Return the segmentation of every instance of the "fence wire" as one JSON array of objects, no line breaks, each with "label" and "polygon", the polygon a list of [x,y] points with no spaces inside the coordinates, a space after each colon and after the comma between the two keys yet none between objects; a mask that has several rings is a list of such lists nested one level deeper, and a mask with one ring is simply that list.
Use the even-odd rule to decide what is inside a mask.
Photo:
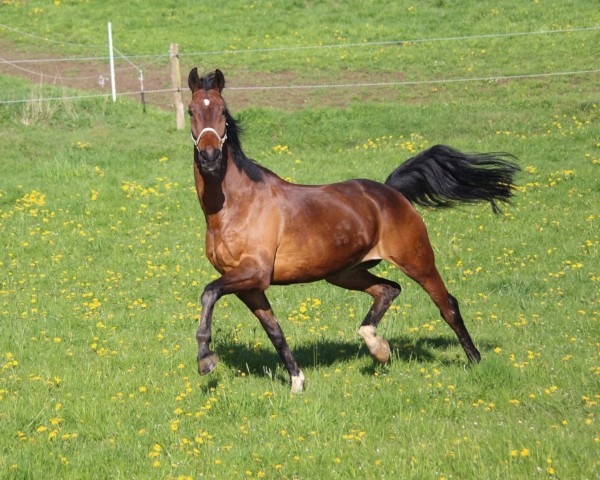
[{"label": "fence wire", "polygon": [[[21,74],[62,87],[67,83],[86,82],[84,89],[106,88],[110,80],[107,64],[109,56],[100,56],[39,58],[31,59],[9,59],[0,57],[0,67],[15,69]],[[278,52],[300,52],[308,50],[349,49],[431,43],[464,41],[499,38],[524,37],[598,31],[600,26],[523,32],[513,32],[385,41],[377,41],[337,44],[306,45],[248,49],[181,52],[179,57],[188,57],[216,55],[260,54]],[[524,73],[456,78],[422,79],[395,81],[305,84],[301,85],[268,85],[230,86],[227,90],[238,91],[262,91],[285,90],[333,89],[370,87],[400,87],[422,85],[450,84],[474,82],[497,82],[503,80],[521,80],[570,76],[591,75],[600,73],[600,69],[574,69],[535,73]],[[126,55],[115,47],[116,58],[125,62],[124,66],[116,69],[120,76],[132,71],[139,76],[140,88],[116,93],[120,97],[147,94],[172,93],[180,90],[173,88],[156,88],[144,89],[144,72],[169,59],[169,53]],[[0,105],[19,104],[34,102],[45,102],[110,97],[110,92],[102,93],[44,96],[36,98],[8,98],[0,99]],[[93,49],[108,48],[107,45],[72,43],[38,36],[33,33],[22,31],[0,23],[0,28],[21,35],[43,40],[48,43],[83,47]],[[37,65],[54,65],[55,73],[42,72],[33,68]],[[86,62],[91,64],[85,68],[66,67],[73,62],[81,63]],[[93,73],[80,73],[84,69],[93,70]],[[79,73],[69,74],[73,69]],[[165,71],[165,79],[170,75]]]}]

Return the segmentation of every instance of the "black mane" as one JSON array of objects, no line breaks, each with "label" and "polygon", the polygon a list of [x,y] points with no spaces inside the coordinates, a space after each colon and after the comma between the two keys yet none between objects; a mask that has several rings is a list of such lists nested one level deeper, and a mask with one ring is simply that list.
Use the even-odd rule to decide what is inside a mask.
[{"label": "black mane", "polygon": [[253,182],[262,182],[264,178],[265,169],[252,159],[246,156],[242,149],[240,139],[239,137],[243,130],[239,123],[229,112],[227,107],[224,112],[227,124],[227,145],[231,150],[234,161],[239,170],[243,171]]}]

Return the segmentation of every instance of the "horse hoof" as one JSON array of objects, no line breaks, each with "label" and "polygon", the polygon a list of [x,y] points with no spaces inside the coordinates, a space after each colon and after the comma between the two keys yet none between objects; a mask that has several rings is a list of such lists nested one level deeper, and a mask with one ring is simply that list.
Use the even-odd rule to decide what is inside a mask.
[{"label": "horse hoof", "polygon": [[467,355],[470,362],[475,364],[480,363],[481,359],[481,356],[479,352],[475,348],[474,350],[468,353]]},{"label": "horse hoof", "polygon": [[291,376],[291,389],[290,393],[293,394],[299,394],[303,392],[303,386],[305,379],[305,377],[301,370],[298,376]]},{"label": "horse hoof", "polygon": [[388,341],[383,338],[377,336],[377,343],[374,348],[370,350],[373,356],[381,363],[385,363],[389,360],[391,353]]},{"label": "horse hoof", "polygon": [[217,354],[212,352],[198,360],[198,371],[200,375],[206,375],[212,372],[217,365],[219,360]]},{"label": "horse hoof", "polygon": [[385,363],[390,359],[391,352],[388,341],[383,338],[376,336],[375,327],[370,325],[360,327],[358,333],[364,340],[371,354],[381,363]]}]

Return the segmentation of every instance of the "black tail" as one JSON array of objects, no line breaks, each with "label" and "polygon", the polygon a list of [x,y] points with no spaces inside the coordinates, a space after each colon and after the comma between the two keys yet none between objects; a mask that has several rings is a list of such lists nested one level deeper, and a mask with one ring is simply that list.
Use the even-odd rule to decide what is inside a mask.
[{"label": "black tail", "polygon": [[500,211],[495,201],[508,202],[514,191],[513,176],[521,167],[507,159],[515,157],[506,153],[490,153],[464,154],[448,146],[436,145],[407,160],[388,176],[385,184],[400,192],[411,202],[422,206],[437,207],[448,207],[460,202],[489,201],[495,214]]}]

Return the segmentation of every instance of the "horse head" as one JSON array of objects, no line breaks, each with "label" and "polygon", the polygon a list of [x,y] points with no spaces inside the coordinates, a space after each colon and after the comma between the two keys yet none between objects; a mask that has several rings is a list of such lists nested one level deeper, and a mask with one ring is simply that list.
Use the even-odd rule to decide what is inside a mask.
[{"label": "horse head", "polygon": [[188,78],[188,84],[192,93],[192,99],[189,105],[188,112],[190,116],[191,128],[191,134],[195,147],[195,160],[201,173],[210,176],[219,176],[226,164],[226,159],[223,158],[223,147],[227,139],[226,105],[221,93],[225,85],[225,79],[223,73],[218,69],[202,77],[198,73],[197,68],[192,68]]}]

